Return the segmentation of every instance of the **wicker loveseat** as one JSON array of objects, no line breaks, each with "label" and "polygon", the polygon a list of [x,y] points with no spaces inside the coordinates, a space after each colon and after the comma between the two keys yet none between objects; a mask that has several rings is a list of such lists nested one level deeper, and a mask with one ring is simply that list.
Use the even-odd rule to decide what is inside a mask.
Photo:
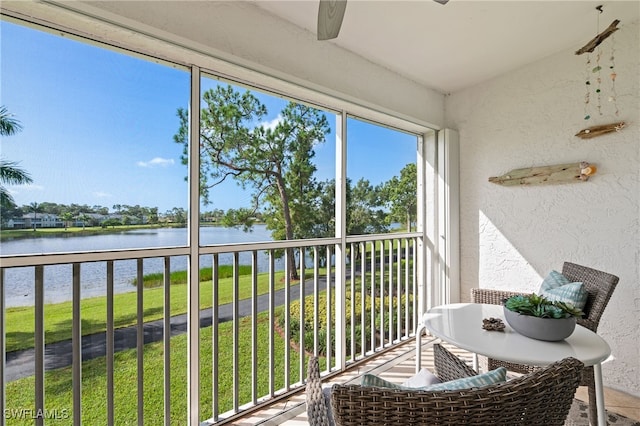
[{"label": "wicker loveseat", "polygon": [[[341,426],[382,425],[464,425],[468,424],[485,425],[563,425],[567,416],[582,374],[583,364],[574,358],[568,358],[507,382],[475,389],[438,391],[406,390],[372,387],[350,384],[335,384],[331,389],[331,407],[327,407],[321,390],[317,358],[311,358],[307,388],[307,411],[310,426],[329,425],[327,414],[331,409],[336,424]],[[436,344],[434,350],[436,374],[441,380],[446,381],[474,375],[475,371],[440,345]]]}]

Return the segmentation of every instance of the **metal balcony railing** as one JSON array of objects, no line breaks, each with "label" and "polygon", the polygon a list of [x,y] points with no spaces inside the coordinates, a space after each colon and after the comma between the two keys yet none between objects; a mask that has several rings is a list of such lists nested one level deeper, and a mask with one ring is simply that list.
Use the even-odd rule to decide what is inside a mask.
[{"label": "metal balcony railing", "polygon": [[[197,281],[199,301],[188,300],[188,284],[176,274],[177,265],[189,264],[190,248],[181,247],[56,254],[2,256],[0,268],[0,347],[2,351],[0,397],[2,413],[0,424],[44,424],[55,418],[57,424],[188,424],[187,409],[190,395],[197,395],[201,422],[205,424],[226,423],[262,405],[290,395],[304,385],[307,358],[311,353],[322,356],[324,373],[331,374],[411,337],[417,323],[418,268],[423,268],[416,253],[419,233],[349,236],[343,248],[339,239],[324,239],[216,245],[198,248],[198,265],[211,269],[210,274],[203,269]],[[7,307],[6,292],[18,280],[27,281],[35,296],[32,306]],[[51,303],[50,287],[53,280],[71,283],[67,302]],[[199,307],[198,325],[187,321],[188,304]],[[198,342],[189,343],[186,331],[198,328]],[[198,370],[199,383],[190,383],[189,368]],[[189,363],[189,354],[197,349],[198,364]],[[123,279],[132,285],[131,291],[123,291]],[[336,331],[336,323],[344,325],[344,332]],[[337,322],[336,312],[346,312]],[[290,268],[295,264],[297,277]]]}]

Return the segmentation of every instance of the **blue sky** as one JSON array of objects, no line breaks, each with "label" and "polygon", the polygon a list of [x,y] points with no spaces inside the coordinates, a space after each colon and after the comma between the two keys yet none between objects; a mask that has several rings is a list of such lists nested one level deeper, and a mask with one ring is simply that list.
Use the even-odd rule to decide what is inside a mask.
[{"label": "blue sky", "polygon": [[[158,207],[160,212],[187,205],[186,167],[180,163],[182,147],[172,139],[179,126],[176,110],[180,107],[188,108],[189,76],[187,70],[119,53],[69,39],[1,21],[1,102],[22,124],[23,130],[15,135],[1,138],[1,155],[3,159],[16,162],[33,177],[33,184],[25,186],[7,186],[18,205],[46,202],[111,206],[121,204]],[[388,180],[409,162],[415,162],[416,137],[351,119],[348,128],[348,175],[354,182],[363,177],[375,184]],[[320,181],[335,177],[335,117],[328,117],[332,128],[325,144],[317,147],[315,160]],[[251,196],[230,182],[213,191],[213,204],[204,209],[247,207]],[[276,120],[285,100],[253,91],[268,108],[267,122]],[[212,80],[204,80],[204,89],[216,83]]]}]

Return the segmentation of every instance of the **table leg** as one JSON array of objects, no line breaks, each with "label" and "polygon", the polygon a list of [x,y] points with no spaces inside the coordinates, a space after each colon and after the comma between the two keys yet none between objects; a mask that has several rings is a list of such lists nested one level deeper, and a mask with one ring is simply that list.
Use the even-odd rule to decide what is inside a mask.
[{"label": "table leg", "polygon": [[595,387],[596,397],[596,404],[598,420],[598,425],[607,425],[607,418],[605,409],[604,394],[603,387],[602,374],[601,363],[598,363],[593,366],[594,370]]},{"label": "table leg", "polygon": [[421,369],[421,352],[422,338],[422,334],[425,328],[424,324],[420,324],[417,328],[415,333],[416,337],[416,375]]}]

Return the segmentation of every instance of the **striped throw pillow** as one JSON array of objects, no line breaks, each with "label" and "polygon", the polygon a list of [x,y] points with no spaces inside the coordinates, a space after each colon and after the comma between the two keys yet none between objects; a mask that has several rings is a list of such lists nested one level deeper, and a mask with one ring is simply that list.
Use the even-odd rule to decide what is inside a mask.
[{"label": "striped throw pillow", "polygon": [[588,294],[582,282],[572,282],[562,274],[554,270],[549,273],[542,283],[539,292],[542,296],[551,301],[559,301],[571,304],[577,308],[582,309],[585,307],[587,300]]},{"label": "striped throw pillow", "polygon": [[464,389],[479,388],[495,384],[505,383],[507,370],[503,366],[496,369],[485,373],[470,377],[458,379],[426,386],[415,388],[406,387],[389,382],[373,374],[364,374],[362,380],[362,386],[382,387],[395,389],[410,390],[438,391],[445,390],[457,390]]}]

